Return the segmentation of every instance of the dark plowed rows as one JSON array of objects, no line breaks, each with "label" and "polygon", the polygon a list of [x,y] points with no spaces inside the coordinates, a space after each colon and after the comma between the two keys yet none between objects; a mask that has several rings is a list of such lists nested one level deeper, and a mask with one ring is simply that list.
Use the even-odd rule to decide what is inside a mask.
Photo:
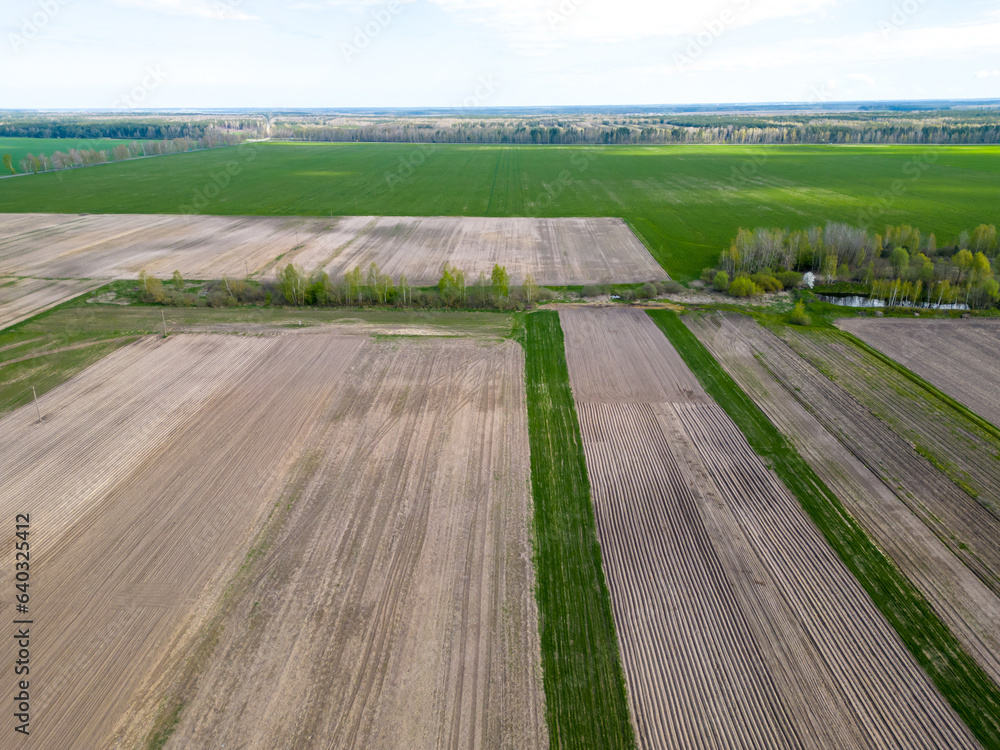
[{"label": "dark plowed rows", "polygon": [[[903,438],[930,451],[939,465],[954,479],[968,487],[970,493],[977,495],[980,504],[1000,521],[1000,442],[940,400],[931,398],[915,384],[870,354],[851,344],[833,331],[799,331],[787,326],[783,331],[784,338],[797,353],[830,375],[853,397],[888,424]],[[1000,537],[993,535],[994,546]]]},{"label": "dark plowed rows", "polygon": [[[965,648],[996,681],[1000,682],[1000,600],[978,579],[906,505],[913,502],[897,482],[884,483],[868,466],[881,464],[879,457],[871,457],[865,465],[851,451],[863,448],[852,441],[842,444],[795,398],[801,391],[787,390],[765,368],[788,374],[791,365],[781,355],[789,352],[786,344],[747,316],[731,314],[685,316],[685,322],[773,422],[795,445],[799,452],[907,577],[917,586]],[[824,401],[815,404],[826,418],[835,418]],[[813,376],[826,379],[818,371]]]},{"label": "dark plowed rows", "polygon": [[764,366],[800,403],[860,461],[896,491],[897,496],[926,524],[945,545],[967,565],[994,594],[1000,595],[1000,520],[943,474],[884,422],[871,414],[861,403],[786,346],[772,346],[762,353]]},{"label": "dark plowed rows", "polygon": [[953,320],[949,319],[852,318],[836,321],[839,327],[854,334],[913,371],[994,424],[1000,426],[1000,319]]},{"label": "dark plowed rows", "polygon": [[[579,412],[593,490],[598,529],[636,716],[644,747],[737,747],[750,735],[759,747],[802,747],[796,737],[794,714],[781,698],[766,662],[763,645],[758,642],[699,513],[691,483],[674,458],[649,404],[580,404]],[[631,459],[646,471],[622,471],[621,456],[628,449]]]},{"label": "dark plowed rows", "polygon": [[[700,392],[668,402],[614,404],[606,391],[595,401],[577,397],[605,569],[619,630],[632,707],[642,747],[659,748],[793,748],[975,747],[976,743],[797,504],[761,462],[726,415]],[[568,355],[574,392],[594,392],[585,377],[604,385],[629,376],[631,363],[651,356],[628,348],[650,321],[640,311],[608,311],[624,334]],[[585,338],[581,327],[601,322],[569,311],[562,314],[569,348]],[[666,381],[682,381],[691,374],[678,358],[679,371],[662,373]],[[585,356],[590,362],[585,370],[573,366]],[[655,345],[673,351],[663,336]]]}]

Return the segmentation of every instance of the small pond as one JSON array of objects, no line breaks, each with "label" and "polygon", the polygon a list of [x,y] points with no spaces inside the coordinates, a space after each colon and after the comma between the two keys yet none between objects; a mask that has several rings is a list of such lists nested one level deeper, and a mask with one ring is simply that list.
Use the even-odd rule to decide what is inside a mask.
[{"label": "small pond", "polygon": [[[857,308],[884,308],[888,306],[884,300],[858,295],[840,295],[816,294],[816,298],[820,301],[836,305]],[[947,310],[964,310],[969,309],[965,303],[948,303],[944,304],[932,303],[907,303],[896,306],[904,307]]]}]

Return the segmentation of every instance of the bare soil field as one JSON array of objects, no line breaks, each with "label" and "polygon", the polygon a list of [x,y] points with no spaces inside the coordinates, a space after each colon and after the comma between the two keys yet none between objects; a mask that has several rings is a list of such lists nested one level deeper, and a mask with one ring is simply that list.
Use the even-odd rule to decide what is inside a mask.
[{"label": "bare soil field", "polygon": [[[45,635],[32,643],[31,739],[4,747],[142,747],[158,711],[174,693],[189,655],[198,664],[171,747],[389,747],[408,737],[413,746],[545,747],[546,739],[532,579],[522,354],[516,344],[430,338],[377,341],[366,336],[316,333],[266,336],[185,335],[142,340],[111,355],[43,398],[40,424],[30,404],[0,420],[0,507],[10,520],[0,561],[0,577],[13,580],[14,514],[31,513],[31,626]],[[224,619],[225,631],[215,650],[199,650],[205,628]],[[279,535],[267,552],[250,544],[268,529]],[[233,588],[242,575],[252,575],[256,589]],[[12,595],[1,602],[2,616],[14,619]],[[13,672],[7,671],[1,688],[13,696]]]},{"label": "bare soil field", "polygon": [[855,335],[931,383],[995,425],[1000,425],[1000,319],[947,320],[888,318],[852,318],[837,321],[838,327]]},{"label": "bare soil field", "polygon": [[[795,352],[833,379],[843,390],[876,416],[898,436],[915,447],[949,477],[992,518],[993,528],[1000,519],[1000,440],[985,429],[940,399],[933,397],[905,376],[832,330],[800,329],[786,325],[779,333]],[[996,546],[1000,535],[992,535],[992,544]]]},{"label": "bare soil field", "polygon": [[[953,552],[914,511],[915,479],[927,473],[928,465],[907,477],[908,485],[883,480],[883,474],[869,467],[886,467],[882,454],[866,454],[863,462],[854,453],[894,447],[877,441],[857,443],[867,424],[861,423],[857,432],[837,432],[843,443],[821,423],[848,422],[846,415],[838,413],[834,401],[803,390],[793,372],[808,372],[794,365],[797,356],[779,338],[747,316],[735,314],[685,315],[683,320],[782,433],[788,436],[798,451],[899,568],[917,586],[952,632],[995,682],[1000,683],[1000,599]],[[917,496],[916,503],[926,505],[936,502],[932,493]],[[826,380],[817,370],[811,377]],[[771,372],[783,373],[781,382]],[[894,445],[911,453],[909,446]]]},{"label": "bare soil field", "polygon": [[[767,372],[832,435],[893,492],[955,556],[963,562],[995,596],[1000,596],[1000,527],[996,516],[983,501],[972,497],[918,451],[915,445],[870,411],[856,394],[845,389],[841,380],[834,382],[828,374],[802,357],[785,342],[779,347],[770,337],[762,336],[758,340],[766,345],[755,351]],[[900,399],[895,414],[902,415],[910,402]],[[798,331],[785,332],[788,336],[799,337]],[[850,345],[846,342],[838,342],[841,349]],[[879,388],[873,377],[869,382]]]},{"label": "bare soil field", "polygon": [[[587,310],[562,311],[570,376],[578,406],[604,564],[620,638],[632,709],[642,748],[777,748],[976,747],[975,741],[796,502],[750,448],[728,416],[708,398],[672,346],[641,310]],[[655,400],[615,399],[618,382],[648,383],[650,396],[658,379],[668,383]],[[600,329],[616,327],[618,336],[603,337]],[[656,356],[645,350],[655,340]]]},{"label": "bare soil field", "polygon": [[460,267],[472,282],[481,270],[488,275],[495,262],[506,266],[513,282],[520,283],[529,271],[543,286],[641,282],[666,279],[666,274],[623,221],[613,218],[349,217],[318,218],[228,217],[149,215],[0,215],[0,275],[37,276],[67,278],[134,278],[142,269],[163,278],[178,270],[187,278],[203,279],[251,275],[268,276],[290,261],[310,271],[323,268],[336,278],[358,265],[364,269],[373,261],[396,279],[404,272],[410,284],[421,286],[437,284],[445,261]]},{"label": "bare soil field", "polygon": [[[520,283],[530,271],[540,284],[555,286],[664,280],[669,278],[637,238],[619,218],[561,218],[557,219],[452,217],[398,218],[375,218],[333,261],[323,264],[332,277],[339,277],[356,266],[366,269],[372,261],[396,279],[404,272],[412,285],[437,284],[444,263],[448,262],[464,270],[471,282],[481,270],[488,276],[495,262],[506,266],[514,283]],[[303,253],[296,257],[308,269],[314,256]]]},{"label": "bare soil field", "polygon": [[8,278],[0,277],[0,329],[13,325],[70,299],[100,286],[102,282],[98,281],[67,279],[60,280],[28,278]]}]

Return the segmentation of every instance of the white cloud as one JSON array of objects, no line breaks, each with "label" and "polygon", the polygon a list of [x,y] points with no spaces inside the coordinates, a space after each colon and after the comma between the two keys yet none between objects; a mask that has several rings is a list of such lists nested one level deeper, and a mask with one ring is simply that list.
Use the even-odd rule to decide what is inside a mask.
[{"label": "white cloud", "polygon": [[899,61],[936,59],[953,60],[982,55],[985,51],[995,51],[1000,33],[1000,22],[896,30],[887,40],[878,30],[850,36],[796,39],[766,45],[729,48],[694,62],[690,69],[702,71],[744,71],[750,69],[783,68],[813,68],[824,64],[857,63],[882,63]]},{"label": "white cloud", "polygon": [[239,9],[244,0],[116,0],[119,5],[130,7],[135,7],[178,15],[182,15],[208,19],[223,20],[257,20],[256,16],[251,16]]},{"label": "white cloud", "polygon": [[662,0],[550,0],[540,3],[535,0],[429,0],[466,23],[482,25],[501,35],[514,46],[522,49],[563,47],[578,41],[612,42],[661,37],[681,37],[709,32],[717,36],[728,29],[772,19],[820,15],[837,4],[839,0],[709,0],[697,3]]},{"label": "white cloud", "polygon": [[853,73],[845,76],[847,79],[861,83],[873,88],[876,86],[876,79],[871,75],[859,73]]},{"label": "white cloud", "polygon": [[[332,9],[359,12],[367,11],[376,6],[386,7],[391,0],[294,0],[286,5],[289,9],[302,11],[319,12]],[[394,0],[400,6],[415,2],[417,0]]]},{"label": "white cloud", "polygon": [[994,76],[1000,76],[1000,70],[988,70],[984,69],[977,72],[975,77],[980,79],[989,77]]}]

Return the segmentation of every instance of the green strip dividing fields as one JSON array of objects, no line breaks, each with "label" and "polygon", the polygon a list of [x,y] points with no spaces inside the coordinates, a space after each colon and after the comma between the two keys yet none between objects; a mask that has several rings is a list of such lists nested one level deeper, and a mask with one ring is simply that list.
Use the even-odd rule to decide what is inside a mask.
[{"label": "green strip dividing fields", "polygon": [[960,415],[972,423],[993,438],[1000,440],[1000,429],[964,405],[898,362],[851,333],[838,329],[839,335],[846,339],[863,351],[909,380],[931,396],[940,400],[956,411]]},{"label": "green strip dividing fields", "polygon": [[601,565],[601,557],[582,442],[565,356],[563,335],[557,312],[543,311],[525,316],[526,385],[531,457],[531,474],[535,513],[535,559],[544,681],[551,748],[634,748],[635,746],[610,599]]},{"label": "green strip dividing fields", "polygon": [[704,388],[739,427],[752,447],[771,467],[798,500],[831,545],[899,635],[914,657],[984,747],[1000,750],[1000,690],[973,660],[919,592],[877,547],[841,503],[764,414],[740,388],[675,314],[668,310],[652,310],[647,313],[661,329],[696,375]]}]

